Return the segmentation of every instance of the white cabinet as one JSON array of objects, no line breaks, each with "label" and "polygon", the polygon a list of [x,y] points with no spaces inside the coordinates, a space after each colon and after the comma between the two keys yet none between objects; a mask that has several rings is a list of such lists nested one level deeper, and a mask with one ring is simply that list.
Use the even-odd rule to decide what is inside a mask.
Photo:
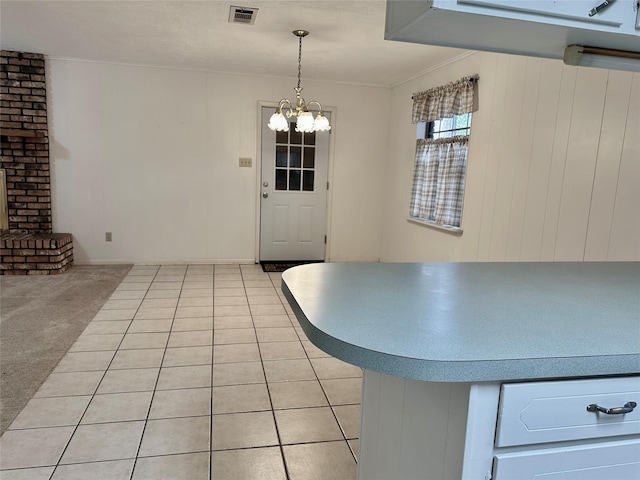
[{"label": "white cabinet", "polygon": [[625,414],[604,414],[600,412],[587,410],[587,405],[597,405],[608,408],[621,407],[633,401],[640,404],[640,377],[624,377],[618,378],[541,382],[513,383],[502,384],[495,445],[501,447],[593,438],[640,434],[640,406]]},{"label": "white cabinet", "polygon": [[435,383],[399,378],[365,370],[363,386],[360,450],[358,480],[418,479],[433,480],[522,480],[538,478],[569,480],[640,480],[640,405],[628,413],[611,415],[587,411],[587,405],[596,404],[607,408],[620,407],[629,402],[640,404],[640,376],[509,383]]},{"label": "white cabinet", "polygon": [[632,20],[637,14],[633,1],[619,1],[609,2],[607,6],[597,9],[604,0],[578,0],[566,1],[522,0],[518,1],[496,0],[457,0],[456,4],[461,12],[484,14],[505,18],[518,19],[527,21],[583,28],[592,30],[614,32],[623,32],[628,29],[630,34],[634,26]]},{"label": "white cabinet", "polygon": [[[640,405],[640,377],[620,377],[595,379],[540,382],[510,383],[501,385],[495,440],[493,450],[493,480],[523,479],[534,479],[542,476],[546,479],[583,480],[599,479],[636,480],[640,477]],[[597,405],[602,408],[624,413],[604,413],[589,405]]]},{"label": "white cabinet", "polygon": [[420,0],[416,1],[398,0],[387,0],[385,38],[390,40],[527,55],[549,58],[562,58],[565,48],[570,45],[584,45],[593,47],[640,52],[640,18],[637,0],[615,0],[590,17],[589,12],[600,5],[605,0],[573,0],[569,1],[537,0]]},{"label": "white cabinet", "polygon": [[591,444],[561,448],[555,448],[495,455],[495,459],[493,480],[514,479],[523,480],[541,478],[547,479],[578,480],[637,480],[640,476],[640,439],[626,441]]}]

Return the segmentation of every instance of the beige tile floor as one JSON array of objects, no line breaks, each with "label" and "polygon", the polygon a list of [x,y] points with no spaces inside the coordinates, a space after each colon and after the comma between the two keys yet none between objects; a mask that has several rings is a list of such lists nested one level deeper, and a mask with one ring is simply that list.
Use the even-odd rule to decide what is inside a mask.
[{"label": "beige tile floor", "polygon": [[280,289],[280,274],[267,274],[257,265],[174,265],[170,266],[135,266],[129,273],[0,440],[0,480],[136,479],[347,480],[356,478],[362,370],[324,354],[306,339]]}]

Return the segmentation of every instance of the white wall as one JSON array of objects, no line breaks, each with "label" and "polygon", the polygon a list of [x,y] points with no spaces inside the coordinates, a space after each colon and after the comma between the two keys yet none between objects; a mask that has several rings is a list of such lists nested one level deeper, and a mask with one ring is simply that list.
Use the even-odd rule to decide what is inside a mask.
[{"label": "white wall", "polygon": [[[73,233],[75,263],[253,262],[257,257],[256,247],[257,139],[258,102],[293,96],[294,79],[254,77],[219,73],[50,59],[48,63],[48,89],[54,231]],[[376,261],[379,257],[383,197],[378,195],[381,190],[390,103],[390,89],[302,82],[307,95],[335,108],[331,187],[328,259],[335,261]],[[254,168],[238,168],[238,157],[253,157]],[[105,242],[106,231],[113,232],[113,242]],[[375,125],[364,124],[363,119],[376,118]]]},{"label": "white wall", "polygon": [[[334,120],[328,258],[337,261],[451,261],[627,260],[640,259],[640,172],[640,74],[563,66],[559,61],[478,52],[390,90],[376,88],[303,82],[306,94],[338,109]],[[204,72],[50,59],[48,75],[54,231],[73,233],[76,263],[163,262],[252,262],[256,258],[257,129],[258,103],[292,96],[294,80]],[[479,72],[479,110],[474,114],[463,216],[463,235],[459,237],[407,222],[415,145],[415,126],[410,123],[411,93]],[[238,157],[254,158],[254,168],[238,168]],[[104,242],[104,232],[113,231],[113,242]],[[376,119],[367,126],[362,119]]]},{"label": "white wall", "polygon": [[[385,208],[381,257],[383,261],[523,261],[640,260],[640,74],[589,68],[564,66],[560,61],[487,53],[477,53],[393,89],[391,121],[385,178]],[[406,221],[411,191],[415,144],[415,125],[411,124],[411,94],[479,72],[479,109],[473,116],[462,224],[463,234],[459,237]]]}]

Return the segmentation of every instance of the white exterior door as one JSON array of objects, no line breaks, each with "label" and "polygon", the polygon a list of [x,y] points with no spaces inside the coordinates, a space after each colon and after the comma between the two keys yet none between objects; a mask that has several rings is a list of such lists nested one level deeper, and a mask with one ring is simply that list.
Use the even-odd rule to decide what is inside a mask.
[{"label": "white exterior door", "polygon": [[324,260],[326,227],[328,162],[329,156],[329,132],[303,134],[295,131],[295,122],[291,123],[289,132],[273,132],[266,126],[275,108],[262,107],[262,163],[260,196],[261,200],[260,225],[260,261],[309,260]]}]

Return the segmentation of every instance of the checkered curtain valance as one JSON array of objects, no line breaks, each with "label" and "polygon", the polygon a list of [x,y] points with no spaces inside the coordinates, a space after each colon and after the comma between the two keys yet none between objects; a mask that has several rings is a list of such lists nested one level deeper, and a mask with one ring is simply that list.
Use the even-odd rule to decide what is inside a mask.
[{"label": "checkered curtain valance", "polygon": [[454,82],[413,94],[413,100],[412,123],[425,122],[430,122],[442,118],[448,118],[454,115],[461,115],[467,113],[472,112],[474,107],[474,84],[476,83],[478,76],[475,75],[462,78]]}]

